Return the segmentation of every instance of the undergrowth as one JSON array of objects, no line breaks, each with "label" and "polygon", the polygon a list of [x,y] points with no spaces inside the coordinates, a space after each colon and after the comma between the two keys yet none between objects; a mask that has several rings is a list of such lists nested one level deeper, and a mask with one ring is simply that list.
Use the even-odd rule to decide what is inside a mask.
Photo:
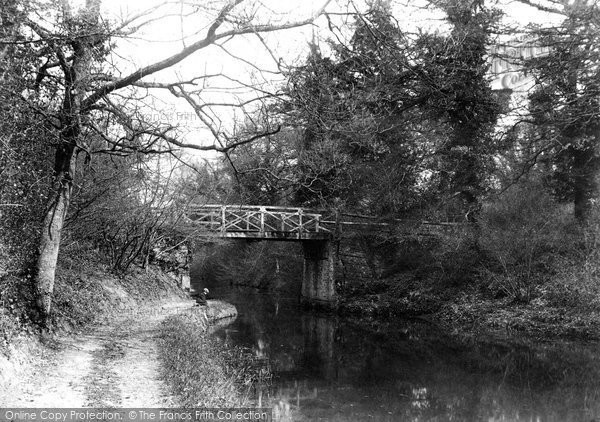
[{"label": "undergrowth", "polygon": [[[170,297],[183,297],[184,293],[179,288],[176,282],[157,269],[150,266],[145,270],[135,267],[125,274],[118,274],[112,271],[105,257],[98,251],[75,243],[64,247],[59,258],[54,290],[52,314],[49,326],[52,331],[65,331],[80,330],[91,324],[104,321],[136,307],[142,302],[155,301]],[[0,352],[8,353],[8,346],[20,337],[32,335],[40,332],[39,315],[36,307],[31,273],[7,273],[0,277]]]},{"label": "undergrowth", "polygon": [[163,322],[160,331],[159,354],[164,372],[163,377],[179,397],[180,401],[179,405],[183,407],[240,407],[250,403],[253,389],[260,383],[267,383],[270,379],[270,370],[266,362],[257,358],[246,349],[238,347],[225,347],[219,339],[206,333],[206,323],[199,311],[171,317]]},{"label": "undergrowth", "polygon": [[476,223],[436,234],[432,237],[414,238],[409,244],[399,237],[397,244],[407,243],[412,252],[400,247],[386,252],[395,254],[396,269],[395,273],[382,278],[352,279],[341,286],[341,311],[381,318],[428,315],[461,331],[496,330],[533,333],[537,336],[561,336],[581,338],[600,338],[600,225],[598,215],[591,219],[592,223],[583,227],[576,222],[568,205],[559,202],[539,184],[531,182],[510,189],[485,203]]}]

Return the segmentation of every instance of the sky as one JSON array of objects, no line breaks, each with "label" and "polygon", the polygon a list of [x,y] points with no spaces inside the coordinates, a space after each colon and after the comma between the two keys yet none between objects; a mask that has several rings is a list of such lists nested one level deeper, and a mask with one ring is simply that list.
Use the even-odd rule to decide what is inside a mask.
[{"label": "sky", "polygon": [[[257,38],[253,36],[243,36],[227,41],[223,49],[212,46],[197,52],[173,68],[146,79],[163,81],[186,80],[202,74],[223,74],[247,84],[262,84],[270,91],[282,77],[278,72],[277,62]],[[208,25],[212,23],[215,13],[210,10],[205,14],[182,20],[177,16],[165,17],[141,30],[136,38],[119,41],[120,67],[132,70],[137,67],[149,64],[169,56],[183,47],[182,34],[187,41],[186,45],[204,35]],[[155,92],[153,108],[147,115],[181,125],[182,137],[189,141],[205,144],[213,143],[214,139],[187,104],[164,92]],[[256,9],[256,21],[277,23],[300,20],[308,17],[323,4],[323,0],[297,1],[261,1],[261,7]],[[265,40],[276,59],[282,58],[285,62],[294,63],[306,50],[313,30],[310,26],[263,35]],[[225,78],[214,78],[203,84],[202,98],[207,102],[232,103],[244,101],[256,95],[253,91]],[[149,2],[136,0],[126,1],[104,0],[105,15],[117,21],[149,7]],[[232,107],[215,107],[214,119],[222,121],[223,130],[230,130],[233,121],[242,119],[240,111]],[[156,16],[163,16],[167,10],[178,15],[179,7],[175,5],[171,8],[163,8],[156,12]],[[209,1],[205,1],[207,8],[211,6]],[[247,4],[255,3],[251,0]]]},{"label": "sky", "polygon": [[[224,44],[225,49],[212,46],[195,53],[173,68],[144,79],[161,81],[186,80],[198,75],[222,73],[249,84],[261,84],[266,90],[272,90],[283,79],[277,73],[277,60],[290,65],[300,63],[308,52],[308,45],[311,40],[329,36],[326,18],[320,17],[314,25],[263,35],[268,49],[254,36],[246,36],[233,39]],[[153,10],[147,17],[155,19],[131,37],[118,40],[114,61],[119,70],[126,74],[141,66],[166,58],[203,35],[224,1],[202,0],[195,2],[203,7],[202,12],[186,18],[181,17],[182,0],[171,0],[167,6],[157,7],[163,0],[103,0],[103,17],[114,22],[119,22],[144,10]],[[166,92],[155,92],[145,99],[148,111],[143,114],[155,121],[177,124],[181,127],[181,137],[187,141],[205,145],[213,143],[214,139],[189,106]],[[248,0],[235,8],[252,16],[258,22],[280,23],[304,19],[324,4],[324,0]],[[426,7],[425,0],[395,0],[395,15],[404,30],[443,30],[444,22],[441,12]],[[215,78],[202,85],[202,98],[208,102],[233,103],[249,99],[254,93],[224,78]],[[561,17],[541,12],[517,1],[501,0],[501,8],[506,14],[505,23],[523,26],[533,22],[543,23],[558,22]],[[495,63],[492,68],[501,72],[493,81],[493,88],[527,89],[527,79],[504,63]],[[222,130],[231,132],[234,121],[243,118],[239,111],[232,107],[214,107],[213,117]],[[327,8],[328,12],[347,12],[346,1],[333,0]],[[526,46],[513,49],[515,54],[541,54],[532,47]],[[215,154],[202,153],[202,157],[215,158]],[[85,0],[72,0],[72,5],[82,4]],[[361,1],[357,0],[358,7],[363,7]],[[333,16],[339,23],[342,18]]]}]

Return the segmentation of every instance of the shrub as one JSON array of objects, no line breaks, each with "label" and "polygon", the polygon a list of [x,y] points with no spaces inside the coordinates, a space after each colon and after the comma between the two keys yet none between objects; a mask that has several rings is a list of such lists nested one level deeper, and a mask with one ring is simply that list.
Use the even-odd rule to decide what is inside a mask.
[{"label": "shrub", "polygon": [[6,345],[11,343],[13,339],[23,333],[30,333],[32,329],[31,321],[36,319],[33,292],[30,281],[30,275],[24,275],[20,277],[13,274],[0,276],[0,351]]},{"label": "shrub", "polygon": [[440,277],[445,287],[449,285],[454,286],[462,286],[472,281],[482,257],[477,243],[476,232],[475,228],[470,225],[452,227],[446,232],[442,233],[435,238],[436,242],[431,244],[432,252],[432,262],[440,270]]},{"label": "shrub", "polygon": [[[31,265],[34,257],[39,237],[42,218],[46,205],[47,192],[51,173],[48,169],[49,149],[47,144],[36,139],[44,136],[33,122],[17,120],[12,127],[8,128],[1,126],[0,142],[2,146],[0,153],[0,273],[21,273]],[[29,124],[31,127],[22,127]]]},{"label": "shrub", "polygon": [[582,230],[582,239],[577,245],[570,248],[570,253],[560,257],[555,257],[555,273],[544,285],[539,287],[540,298],[550,306],[586,312],[600,310],[600,224],[596,223],[597,218],[593,218],[594,222]]},{"label": "shrub", "polygon": [[490,259],[489,263],[481,269],[481,277],[488,282],[488,288],[497,295],[505,295],[514,300],[525,301],[531,300],[538,286],[555,274],[566,256],[573,255],[577,248],[576,231],[573,220],[565,206],[558,204],[543,187],[535,183],[527,183],[512,187],[501,195],[485,205],[478,226],[480,231],[478,241],[479,247]]}]

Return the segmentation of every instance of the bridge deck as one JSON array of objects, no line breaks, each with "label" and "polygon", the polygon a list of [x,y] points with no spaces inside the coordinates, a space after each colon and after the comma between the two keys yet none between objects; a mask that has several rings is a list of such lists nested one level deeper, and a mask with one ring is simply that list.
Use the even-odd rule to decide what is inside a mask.
[{"label": "bridge deck", "polygon": [[249,239],[281,241],[317,240],[328,240],[332,238],[332,234],[328,233],[317,233],[305,232],[301,234],[300,233],[284,232],[270,231],[259,233],[261,232],[246,232],[240,231],[238,232],[227,232],[223,234],[213,233],[205,233],[200,235],[203,237],[210,238],[219,237],[217,238],[238,239]]}]

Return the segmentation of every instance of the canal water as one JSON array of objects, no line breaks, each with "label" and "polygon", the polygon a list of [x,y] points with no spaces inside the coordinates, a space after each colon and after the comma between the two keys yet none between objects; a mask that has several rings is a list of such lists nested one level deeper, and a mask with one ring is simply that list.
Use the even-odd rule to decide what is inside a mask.
[{"label": "canal water", "polygon": [[240,315],[229,325],[218,329],[215,334],[229,343],[249,348],[269,364],[274,376],[272,382],[261,390],[261,403],[284,403],[290,406],[299,421],[516,421],[538,422],[600,421],[600,386],[600,346],[594,343],[539,342],[469,339],[460,339],[426,322],[401,320],[368,330],[342,318],[305,312],[299,305],[297,299],[249,289],[212,288],[212,297],[226,300],[236,305]]}]

